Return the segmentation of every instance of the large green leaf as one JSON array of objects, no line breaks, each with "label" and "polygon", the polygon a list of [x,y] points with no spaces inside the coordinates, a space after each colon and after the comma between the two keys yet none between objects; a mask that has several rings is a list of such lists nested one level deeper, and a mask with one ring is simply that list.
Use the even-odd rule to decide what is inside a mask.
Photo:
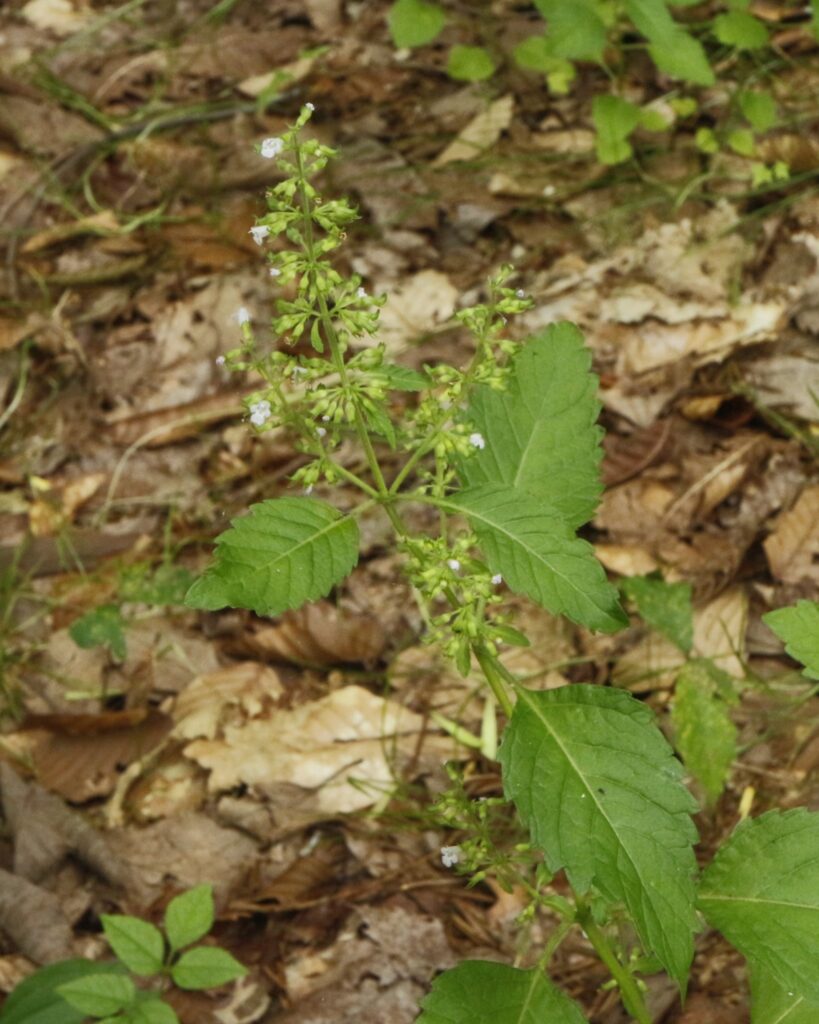
[{"label": "large green leaf", "polygon": [[323,502],[306,498],[283,498],[252,505],[248,515],[233,520],[230,528],[216,540],[215,561],[188,591],[186,605],[212,611],[226,606],[250,609],[260,615],[274,615],[325,595],[352,570],[358,558],[358,528],[355,520]]},{"label": "large green leaf", "polygon": [[625,7],[629,17],[637,29],[652,43],[666,43],[673,38],[674,33],[680,29],[668,10],[665,0],[626,0]]},{"label": "large green leaf", "polygon": [[810,1003],[801,995],[786,988],[780,984],[771,972],[757,964],[750,964],[751,1006],[751,1016],[752,1024],[815,1024],[819,1019],[819,1005]]},{"label": "large green leaf", "polygon": [[599,5],[589,0],[576,0],[568,5],[565,0],[536,0],[536,5],[547,21],[547,35],[552,53],[556,56],[574,60],[601,60],[607,41],[607,28],[598,11]]},{"label": "large green leaf", "polygon": [[487,961],[466,961],[440,975],[434,982],[431,991],[422,1002],[422,1013],[415,1024],[548,1024],[583,1024],[587,1020],[573,1001],[553,985],[544,973],[536,969],[523,970]]},{"label": "large green leaf", "polygon": [[680,28],[669,40],[661,43],[650,43],[649,53],[656,66],[671,77],[696,85],[707,86],[714,84],[715,78],[704,49],[698,40]]},{"label": "large green leaf", "polygon": [[794,606],[778,609],[762,616],[763,622],[784,642],[787,653],[805,666],[804,675],[812,679],[819,679],[819,603],[805,600],[801,600]]},{"label": "large green leaf", "polygon": [[0,1023],[5,1024],[79,1024],[87,1018],[84,1011],[71,1006],[56,990],[64,984],[93,975],[106,974],[123,974],[123,968],[119,964],[95,962],[82,959],[72,959],[45,966],[19,983],[6,1000],[0,1013]]},{"label": "large green leaf", "polygon": [[573,621],[603,632],[613,632],[627,624],[627,618],[618,604],[617,591],[608,581],[591,545],[576,537],[557,512],[516,488],[495,485],[458,492],[440,502],[447,509],[468,516],[491,571],[502,574],[512,591],[526,595],[551,612],[565,615]]},{"label": "large green leaf", "polygon": [[801,995],[811,1002],[819,1001],[819,815],[798,807],[788,811],[771,811],[756,819],[743,822],[717,854],[701,880],[698,904],[708,921],[751,961],[770,971],[786,991]]},{"label": "large green leaf", "polygon": [[655,723],[651,710],[623,691],[578,684],[543,692],[521,691],[499,753],[506,795],[513,800],[552,872],[564,868],[573,887],[584,894],[593,886],[609,900],[626,904],[646,948],[655,955],[683,990],[693,954],[694,911],[696,863],[692,847],[698,836],[690,816],[698,806],[682,782],[682,767]]},{"label": "large green leaf", "polygon": [[398,0],[392,6],[388,14],[388,26],[395,45],[400,48],[423,46],[433,41],[439,35],[446,23],[447,19],[445,12],[437,3],[428,2],[428,0]]},{"label": "large green leaf", "polygon": [[591,355],[584,345],[582,334],[573,324],[561,323],[550,326],[545,332],[527,343],[514,359],[508,389],[500,393],[485,386],[477,388],[471,397],[467,415],[485,440],[485,447],[461,463],[458,473],[465,485],[508,484],[552,505],[573,529],[587,522],[595,512],[602,490],[600,471],[602,430],[596,423],[600,407],[597,397],[597,377],[590,373]]},{"label": "large green leaf", "polygon": [[697,659],[686,664],[677,677],[672,715],[677,747],[688,769],[702,786],[709,804],[713,804],[722,793],[731,765],[737,754],[737,730],[730,716],[728,705],[719,692],[707,664]]}]

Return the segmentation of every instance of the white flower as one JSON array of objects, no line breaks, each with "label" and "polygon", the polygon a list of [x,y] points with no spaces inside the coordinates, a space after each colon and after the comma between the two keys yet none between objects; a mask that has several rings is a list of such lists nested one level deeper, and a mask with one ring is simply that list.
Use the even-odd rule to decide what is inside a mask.
[{"label": "white flower", "polygon": [[282,139],[277,137],[269,137],[262,141],[260,150],[261,156],[267,159],[272,159],[277,157],[284,149],[284,143]]},{"label": "white flower", "polygon": [[249,232],[252,236],[254,241],[257,245],[261,245],[268,236],[270,232],[268,225],[256,225],[249,230]]},{"label": "white flower", "polygon": [[269,268],[269,276],[275,278],[281,275],[281,271],[278,267],[274,267]]},{"label": "white flower", "polygon": [[454,846],[445,846],[440,849],[442,865],[448,868],[453,867],[459,863],[461,858],[461,847],[456,845]]},{"label": "white flower", "polygon": [[356,294],[359,299],[364,299],[368,298],[367,291],[362,287],[358,287]]},{"label": "white flower", "polygon": [[311,102],[306,102],[305,105],[306,109],[310,111],[310,112],[314,112],[315,110],[315,105]]},{"label": "white flower", "polygon": [[517,298],[522,299],[526,298],[525,297],[525,291],[522,289],[517,289],[515,294]]},{"label": "white flower", "polygon": [[319,438],[321,438],[325,437],[327,433],[326,429],[322,427],[317,427],[316,432]]},{"label": "white flower", "polygon": [[503,584],[503,576],[500,574],[496,574],[491,577],[491,581],[493,585],[497,586]]},{"label": "white flower", "polygon": [[304,490],[304,496],[308,496],[312,495],[314,489],[314,485],[310,483]]},{"label": "white flower", "polygon": [[326,414],[321,416],[322,421],[325,422],[329,422],[330,420],[330,416]]},{"label": "white flower", "polygon": [[448,566],[452,571],[457,572],[461,569],[461,562],[457,559],[452,558],[447,561]]},{"label": "white flower", "polygon": [[265,400],[260,400],[250,406],[250,421],[256,426],[263,426],[271,415],[271,407],[269,401]]},{"label": "white flower", "polygon": [[552,196],[556,193],[556,189],[554,185],[546,185],[542,191],[542,195],[547,198]]},{"label": "white flower", "polygon": [[473,446],[479,449],[485,449],[485,440],[482,434],[475,432],[469,435],[469,443]]},{"label": "white flower", "polygon": [[219,355],[215,360],[216,365],[221,366],[225,365],[226,360],[224,355]]},{"label": "white flower", "polygon": [[235,315],[236,319],[240,325],[243,325],[250,322],[250,313],[246,307],[242,306],[237,311]]}]

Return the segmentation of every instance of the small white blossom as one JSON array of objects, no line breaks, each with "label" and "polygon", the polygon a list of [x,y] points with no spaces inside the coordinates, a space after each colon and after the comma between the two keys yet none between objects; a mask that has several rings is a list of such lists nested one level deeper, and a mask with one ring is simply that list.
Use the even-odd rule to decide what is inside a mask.
[{"label": "small white blossom", "polygon": [[242,306],[237,311],[235,315],[237,322],[241,325],[243,325],[250,322],[251,318],[249,311],[246,307]]},{"label": "small white blossom", "polygon": [[441,848],[441,859],[443,866],[449,868],[453,867],[459,863],[461,858],[461,847],[457,846],[445,846]]},{"label": "small white blossom", "polygon": [[298,380],[301,376],[307,374],[309,371],[305,368],[297,365],[293,365],[291,369],[291,373],[294,380]]},{"label": "small white blossom", "polygon": [[260,150],[261,156],[267,159],[274,159],[284,150],[284,143],[282,139],[277,137],[269,137],[262,141]]},{"label": "small white blossom", "polygon": [[482,434],[475,432],[469,435],[469,443],[474,447],[480,449],[485,449],[485,440]]},{"label": "small white blossom", "polygon": [[368,296],[366,290],[362,287],[358,287],[356,294],[359,299],[366,299]]},{"label": "small white blossom", "polygon": [[452,571],[457,572],[461,569],[461,562],[457,559],[452,558],[447,561],[448,566]]},{"label": "small white blossom", "polygon": [[324,422],[329,422],[330,420],[330,416],[326,414],[325,414],[321,416],[321,420]]},{"label": "small white blossom", "polygon": [[262,427],[271,415],[271,407],[269,401],[265,400],[260,400],[250,406],[250,420],[253,425]]},{"label": "small white blossom", "polygon": [[503,584],[503,576],[500,574],[496,574],[491,577],[491,581],[493,585],[497,586]]},{"label": "small white blossom", "polygon": [[326,429],[322,427],[317,427],[316,432],[319,438],[321,438],[325,437],[327,433]]},{"label": "small white blossom", "polygon": [[304,492],[305,496],[309,496],[312,495],[314,489],[314,485],[310,483],[304,490]]},{"label": "small white blossom", "polygon": [[216,365],[221,366],[225,365],[226,360],[224,355],[219,355],[215,360]]},{"label": "small white blossom", "polygon": [[269,270],[269,276],[274,278],[279,277],[281,273],[280,269],[276,267],[271,267]]},{"label": "small white blossom", "polygon": [[310,112],[314,112],[315,110],[315,105],[311,102],[306,102],[305,105],[306,109],[310,111]]},{"label": "small white blossom", "polygon": [[270,232],[268,225],[256,225],[249,230],[249,232],[252,236],[254,241],[257,245],[261,245],[268,236]]},{"label": "small white blossom", "polygon": [[542,191],[542,195],[547,198],[552,196],[556,193],[556,189],[554,185],[546,185]]},{"label": "small white blossom", "polygon": [[515,294],[518,299],[524,299],[525,297],[525,291],[522,289],[517,289]]}]

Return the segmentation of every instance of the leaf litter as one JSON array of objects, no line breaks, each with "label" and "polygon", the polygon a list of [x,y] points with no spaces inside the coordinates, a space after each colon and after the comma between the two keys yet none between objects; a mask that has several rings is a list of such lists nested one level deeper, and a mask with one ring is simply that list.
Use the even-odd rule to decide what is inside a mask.
[{"label": "leaf litter", "polygon": [[[301,98],[323,108],[318,131],[343,153],[331,191],[352,190],[368,219],[342,255],[387,302],[382,318],[391,355],[410,366],[467,351],[449,319],[500,262],[510,260],[535,304],[518,333],[566,316],[583,326],[601,378],[608,489],[588,536],[613,577],[656,572],[694,587],[694,650],[740,682],[750,670],[775,681],[787,665],[760,616],[770,608],[816,594],[817,312],[819,208],[810,193],[747,224],[748,208],[729,192],[709,208],[692,198],[678,211],[624,213],[634,188],[599,176],[587,121],[575,98],[552,98],[544,116],[542,86],[530,79],[489,98],[477,88],[444,81],[425,50],[402,64],[389,47],[381,5],[289,4],[271,14],[242,3],[211,19],[212,4],[193,3],[172,20],[151,2],[134,22],[61,0],[35,0],[4,28],[0,202],[8,245],[0,322],[0,393],[7,409],[0,452],[0,568],[18,587],[1,681],[19,696],[4,710],[3,810],[14,847],[0,884],[0,983],[7,991],[28,967],[89,946],[88,916],[113,907],[143,908],[197,882],[214,882],[226,937],[258,969],[234,1005],[193,1002],[178,1007],[187,1021],[409,1021],[433,974],[462,954],[512,959],[513,933],[496,929],[505,896],[485,884],[468,891],[438,864],[443,829],[395,823],[417,797],[423,805],[446,785],[443,761],[458,760],[484,795],[499,792],[498,767],[484,749],[459,745],[433,715],[461,724],[481,743],[487,700],[420,643],[421,622],[373,523],[362,564],[338,598],[265,622],[238,611],[194,616],[171,605],[129,607],[124,661],[105,648],[78,649],[67,631],[73,618],[119,597],[112,579],[125,565],[173,557],[195,572],[193,549],[237,511],[276,488],[298,463],[284,436],[251,439],[240,422],[241,399],[256,382],[228,380],[213,361],[239,340],[232,315],[245,304],[261,332],[270,309],[269,283],[247,232],[269,172],[252,143],[279,130]],[[519,602],[511,616],[534,645],[505,652],[506,664],[537,688],[607,679],[630,688],[666,716],[681,653],[638,622],[617,637],[591,637]],[[816,802],[815,698],[789,717],[773,692],[737,683],[741,754],[712,817],[700,822],[708,842],[729,831],[749,791],[756,807]],[[717,1020],[725,1005],[721,977],[742,988],[730,953],[706,940],[687,1010],[670,1009],[669,1022]],[[555,969],[600,1023],[616,1021],[581,943],[556,959]],[[810,147],[784,137],[775,144],[815,167]],[[2,908],[22,905],[31,927],[20,931]],[[686,159],[677,152],[656,173],[680,174]],[[101,42],[92,52],[81,40],[90,29]],[[264,112],[268,85],[283,96]],[[49,74],[32,75],[34,57]]]}]

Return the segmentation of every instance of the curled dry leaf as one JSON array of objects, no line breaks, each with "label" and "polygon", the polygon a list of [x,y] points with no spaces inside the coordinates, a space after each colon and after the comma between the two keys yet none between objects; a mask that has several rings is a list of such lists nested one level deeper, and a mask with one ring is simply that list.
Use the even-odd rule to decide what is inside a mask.
[{"label": "curled dry leaf", "polygon": [[274,625],[260,627],[246,640],[255,655],[300,665],[325,666],[341,663],[373,663],[380,657],[386,646],[385,632],[379,621],[372,616],[347,612],[324,600],[304,606],[298,610],[284,613]]},{"label": "curled dry leaf", "polygon": [[792,508],[782,513],[778,518],[773,530],[764,542],[764,548],[772,574],[782,582],[796,584],[807,582],[819,584],[819,486],[813,485],[805,488]]},{"label": "curled dry leaf", "polygon": [[195,678],[176,699],[173,710],[175,737],[184,740],[203,738],[210,740],[215,738],[223,726],[232,721],[256,717],[273,706],[283,694],[281,682],[275,671],[260,663],[248,661],[234,664],[223,669],[206,673]]}]

